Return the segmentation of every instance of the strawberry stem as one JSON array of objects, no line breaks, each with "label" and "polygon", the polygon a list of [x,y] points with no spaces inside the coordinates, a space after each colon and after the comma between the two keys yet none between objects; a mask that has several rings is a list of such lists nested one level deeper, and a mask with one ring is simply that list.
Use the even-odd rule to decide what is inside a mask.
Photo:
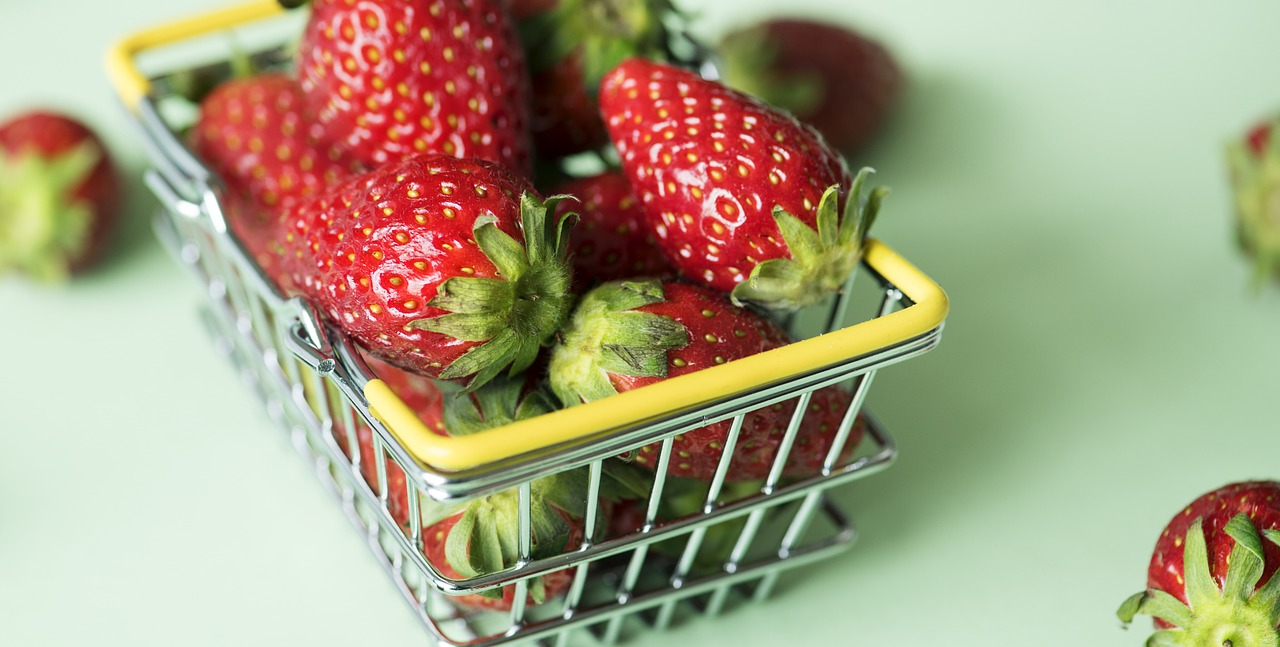
[{"label": "strawberry stem", "polygon": [[862,189],[866,179],[873,171],[863,167],[852,183],[843,214],[839,209],[840,187],[833,185],[825,190],[817,208],[816,231],[798,218],[780,208],[775,208],[773,214],[777,227],[792,257],[763,261],[754,268],[748,278],[734,288],[731,297],[739,305],[749,302],[772,310],[793,311],[818,302],[827,296],[840,290],[861,259],[867,232],[877,215],[888,188],[876,187],[863,199]]},{"label": "strawberry stem", "polygon": [[533,363],[540,349],[564,323],[572,306],[570,265],[567,257],[569,231],[576,219],[574,213],[552,219],[559,196],[542,201],[526,192],[520,200],[524,244],[496,227],[497,218],[488,214],[477,219],[473,230],[478,246],[499,272],[500,278],[456,277],[443,282],[429,305],[447,311],[444,315],[410,322],[409,326],[448,335],[460,340],[481,342],[440,372],[440,379],[471,378],[467,388],[476,389],[507,369],[514,376]]},{"label": "strawberry stem", "polygon": [[[1211,573],[1201,518],[1196,520],[1189,526],[1184,543],[1183,567],[1187,605],[1166,591],[1150,589],[1131,596],[1123,602],[1117,611],[1118,617],[1127,624],[1138,614],[1150,615],[1171,624],[1174,628],[1155,632],[1146,644],[1188,647],[1218,646],[1280,647],[1280,634],[1276,628],[1280,618],[1280,577],[1273,576],[1264,586],[1254,591],[1264,570],[1264,556],[1258,531],[1246,515],[1238,514],[1226,525],[1225,532],[1235,540],[1223,588],[1219,589]],[[1280,544],[1280,533],[1269,531],[1263,533],[1269,541]]]},{"label": "strawberry stem", "polygon": [[6,155],[0,151],[0,271],[16,270],[40,280],[49,281],[65,280],[73,263],[89,243],[87,239],[93,216],[93,206],[83,201],[74,200],[72,196],[93,170],[102,157],[90,143],[83,143],[65,153],[50,157],[34,153]]}]

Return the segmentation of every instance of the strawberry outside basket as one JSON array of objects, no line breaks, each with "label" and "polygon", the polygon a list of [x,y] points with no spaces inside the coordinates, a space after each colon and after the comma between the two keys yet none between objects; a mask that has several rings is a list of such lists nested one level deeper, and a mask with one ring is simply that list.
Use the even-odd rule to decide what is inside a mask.
[{"label": "strawberry outside basket", "polygon": [[[201,312],[217,348],[224,352],[340,505],[431,637],[439,644],[480,646],[532,640],[546,644],[612,643],[643,627],[661,628],[691,613],[715,615],[741,600],[768,596],[780,572],[833,555],[850,546],[857,535],[846,515],[823,494],[828,490],[887,468],[896,456],[895,442],[869,414],[866,436],[851,462],[836,464],[877,369],[925,353],[938,343],[949,304],[943,290],[886,245],[870,240],[861,267],[830,302],[783,321],[799,341],[781,348],[598,401],[469,436],[448,438],[433,434],[364,363],[350,340],[325,322],[306,300],[282,296],[227,227],[220,206],[220,182],[184,147],[183,131],[196,116],[193,105],[180,97],[180,86],[199,73],[229,68],[233,56],[248,54],[261,65],[288,65],[290,38],[300,30],[299,13],[282,11],[274,0],[261,0],[130,34],[108,51],[107,67],[120,99],[138,127],[152,164],[144,179],[163,205],[154,222],[158,238],[204,290]],[[470,578],[447,578],[422,554],[420,501],[455,503],[506,491],[518,497],[519,564],[502,572]],[[719,420],[733,420],[724,458],[696,513],[671,520],[658,521],[674,436]],[[572,468],[588,471],[586,538],[555,557],[531,558],[531,481]],[[637,530],[603,540],[592,540],[605,461],[652,443],[661,443],[659,466]],[[745,412],[789,400],[797,404],[769,478],[726,500],[724,478]],[[821,474],[799,481],[782,478],[783,465],[815,389],[846,382],[854,395]],[[403,530],[388,511],[387,458],[406,472],[410,522]],[[525,602],[531,579],[564,569],[573,579],[566,595],[535,606]],[[451,596],[515,586],[510,611],[474,610],[450,603]],[[358,418],[374,429],[374,456],[346,455],[335,437],[336,430],[353,430]],[[359,462],[377,464],[376,490],[360,476]],[[710,565],[704,557],[712,538],[722,547]]]}]

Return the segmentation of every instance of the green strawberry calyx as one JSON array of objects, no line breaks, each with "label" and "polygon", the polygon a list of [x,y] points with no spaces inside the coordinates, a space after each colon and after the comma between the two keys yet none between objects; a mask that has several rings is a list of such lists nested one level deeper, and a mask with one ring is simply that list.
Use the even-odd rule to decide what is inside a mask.
[{"label": "green strawberry calyx", "polygon": [[796,310],[815,303],[840,290],[861,259],[867,232],[877,216],[882,202],[889,190],[885,187],[875,187],[864,197],[861,192],[866,179],[874,170],[863,167],[852,183],[843,214],[839,208],[839,187],[834,185],[825,190],[817,208],[816,231],[780,207],[774,209],[773,218],[792,257],[767,260],[755,266],[749,276],[732,291],[731,298],[738,305],[750,303],[772,310]]},{"label": "green strawberry calyx", "polygon": [[15,270],[41,280],[53,282],[65,280],[74,261],[89,243],[88,237],[94,215],[94,207],[86,201],[71,199],[72,195],[91,173],[102,157],[95,145],[84,142],[66,152],[53,156],[35,154],[0,154],[0,272]]},{"label": "green strawberry calyx", "polygon": [[520,373],[532,364],[543,344],[547,343],[567,318],[573,303],[568,239],[570,230],[577,217],[572,212],[553,219],[557,204],[566,196],[554,196],[544,201],[527,192],[521,196],[521,216],[524,244],[499,229],[496,216],[488,214],[476,219],[474,235],[479,248],[497,269],[500,278],[454,277],[443,282],[428,305],[447,312],[439,316],[412,321],[407,325],[467,341],[481,342],[443,369],[439,377],[446,380],[470,377],[467,388],[476,389],[508,368],[511,375]]},{"label": "green strawberry calyx", "polygon": [[554,9],[531,16],[520,22],[521,37],[529,56],[530,68],[536,72],[550,68],[558,61],[577,51],[581,51],[583,80],[589,96],[593,96],[603,76],[624,59],[636,56],[648,58],[663,58],[669,36],[663,19],[679,14],[668,0],[560,0]]},{"label": "green strawberry calyx", "polygon": [[[1275,629],[1280,622],[1280,577],[1272,576],[1262,587],[1257,586],[1264,571],[1263,545],[1257,529],[1245,514],[1238,514],[1228,522],[1224,531],[1236,541],[1228,559],[1229,566],[1223,586],[1219,588],[1211,572],[1201,518],[1197,518],[1188,529],[1184,542],[1183,575],[1188,605],[1166,591],[1151,589],[1135,594],[1124,601],[1117,611],[1118,616],[1126,625],[1138,614],[1154,616],[1174,627],[1154,632],[1147,642],[1147,646],[1216,647],[1275,647],[1280,644],[1280,633]],[[1280,530],[1266,529],[1261,534],[1273,543],[1280,544]]]},{"label": "green strawberry calyx", "polygon": [[[500,572],[519,564],[519,490],[511,489],[470,501],[464,504],[446,506],[427,499],[422,500],[423,527],[429,527],[450,517],[461,515],[445,540],[445,560],[459,575],[470,578]],[[519,377],[500,377],[473,391],[456,391],[446,394],[443,404],[443,419],[450,435],[467,435],[545,414],[557,409],[550,395]],[[571,530],[568,519],[581,519],[585,514],[586,470],[576,469],[533,481],[531,485],[531,559],[552,556],[564,552]],[[545,599],[545,590],[540,577],[530,582],[529,594],[536,604]],[[486,597],[501,598],[501,588],[493,588],[478,593]]]},{"label": "green strawberry calyx", "polygon": [[664,302],[663,284],[657,280],[625,280],[603,283],[583,296],[550,359],[551,388],[563,404],[571,406],[617,394],[609,375],[618,374],[639,377],[663,377],[667,375],[668,351],[687,346],[689,342],[687,328],[670,317],[635,310],[641,306]]},{"label": "green strawberry calyx", "polygon": [[[1237,245],[1254,260],[1254,287],[1260,287],[1268,277],[1280,276],[1280,137],[1268,137],[1260,151],[1255,151],[1248,141],[1234,142],[1227,147],[1226,154],[1234,204]],[[1269,127],[1275,131],[1279,121]]]}]

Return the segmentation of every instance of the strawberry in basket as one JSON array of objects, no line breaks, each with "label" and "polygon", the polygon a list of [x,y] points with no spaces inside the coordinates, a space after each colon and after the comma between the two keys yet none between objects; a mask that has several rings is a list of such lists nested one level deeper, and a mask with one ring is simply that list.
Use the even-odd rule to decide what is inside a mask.
[{"label": "strawberry in basket", "polygon": [[416,156],[345,180],[324,193],[296,201],[285,215],[282,264],[300,290],[372,355],[397,366],[437,379],[466,381],[477,387],[505,370],[516,374],[530,366],[541,348],[561,326],[571,307],[571,273],[566,255],[569,217],[554,217],[555,199],[545,202],[536,197],[527,182],[495,164],[440,155]]},{"label": "strawberry in basket", "polygon": [[0,272],[17,271],[40,280],[59,281],[89,267],[101,257],[116,227],[123,201],[122,187],[114,161],[98,136],[86,125],[74,117],[48,110],[20,113],[0,123]]},{"label": "strawberry in basket", "polygon": [[554,194],[572,196],[577,200],[565,200],[559,204],[560,211],[577,211],[579,220],[571,235],[571,254],[575,278],[579,284],[586,286],[605,281],[643,276],[661,276],[675,273],[643,223],[643,211],[626,178],[618,172],[606,172],[597,175],[570,180],[556,188]]},{"label": "strawberry in basket", "polygon": [[599,148],[608,144],[609,140],[600,116],[597,99],[599,84],[605,73],[627,57],[663,58],[668,39],[666,23],[679,15],[668,0],[537,0],[512,2],[512,12],[519,22],[530,66],[533,96],[531,112],[532,130],[538,155],[554,158]]},{"label": "strawberry in basket", "polygon": [[1271,481],[1233,483],[1203,495],[1179,512],[1163,529],[1149,563],[1147,589],[1128,598],[1116,613],[1125,624],[1139,614],[1154,616],[1157,632],[1149,638],[1147,645],[1196,646],[1280,645],[1280,578],[1274,576],[1280,561],[1280,483]]},{"label": "strawberry in basket", "polygon": [[269,72],[234,78],[217,85],[200,103],[200,114],[190,133],[192,149],[225,184],[224,219],[269,276],[280,277],[275,265],[279,256],[279,214],[298,198],[313,195],[358,170],[358,165],[340,148],[324,141],[323,133],[307,109],[298,81],[282,73]]},{"label": "strawberry in basket", "polygon": [[[424,556],[448,578],[476,577],[502,571],[518,563],[518,493],[514,488],[457,506],[444,506],[428,499],[422,499],[423,522],[422,545]],[[444,403],[444,426],[452,436],[471,434],[548,413],[555,408],[551,397],[526,378],[500,378],[473,392],[458,391],[446,396]],[[581,468],[534,480],[531,484],[531,557],[535,559],[558,555],[579,545],[583,539],[588,474]],[[530,581],[527,602],[538,605],[565,592],[572,581],[573,569],[552,572]],[[514,600],[514,585],[451,599],[466,606],[508,610]]]},{"label": "strawberry in basket", "polygon": [[[651,280],[607,282],[585,294],[551,355],[550,384],[557,397],[568,406],[588,402],[780,347],[790,342],[783,331],[769,319],[730,303],[725,297],[709,289],[678,282]],[[726,478],[739,481],[761,479],[768,475],[795,406],[793,399],[747,413]],[[787,460],[784,476],[809,477],[820,469],[849,401],[835,386],[817,391]],[[707,480],[713,477],[732,423],[726,420],[675,436],[668,470],[671,476]],[[660,444],[656,443],[640,448],[632,462],[655,470]],[[853,432],[841,455],[847,459],[859,439],[860,431]]]},{"label": "strawberry in basket", "polygon": [[866,198],[860,194],[868,169],[851,178],[842,159],[813,128],[760,101],[683,69],[642,59],[629,59],[610,72],[601,84],[600,103],[609,133],[621,158],[622,167],[644,207],[648,224],[669,258],[686,278],[731,295],[736,302],[749,302],[771,309],[793,310],[817,302],[839,289],[860,260],[866,230],[876,216],[886,189],[876,187]]},{"label": "strawberry in basket", "polygon": [[531,172],[527,71],[518,36],[503,3],[496,0],[418,3],[401,0],[366,0],[356,3],[339,0],[313,0],[299,48],[298,66],[302,87],[325,129],[370,167],[423,152],[494,161],[526,176]]}]

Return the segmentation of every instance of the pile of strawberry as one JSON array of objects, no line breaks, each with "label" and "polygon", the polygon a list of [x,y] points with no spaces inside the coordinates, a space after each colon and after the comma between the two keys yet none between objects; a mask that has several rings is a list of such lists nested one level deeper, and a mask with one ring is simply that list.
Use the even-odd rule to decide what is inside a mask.
[{"label": "pile of strawberry", "polygon": [[[869,171],[851,174],[842,158],[814,128],[757,99],[701,77],[669,59],[667,25],[682,18],[664,0],[421,0],[312,0],[293,69],[261,72],[222,83],[203,99],[190,144],[223,181],[222,209],[232,231],[284,292],[305,296],[358,343],[374,368],[438,434],[461,435],[609,396],[786,345],[791,340],[769,315],[814,305],[839,289],[860,260],[864,238],[886,191],[863,189]],[[423,552],[445,575],[468,578],[516,565],[514,496],[503,493],[444,510],[423,506]],[[834,385],[816,392],[782,471],[786,478],[812,477],[822,471],[841,425],[853,425],[840,460],[850,457],[862,433],[861,421],[845,419],[852,397]],[[557,554],[584,541],[585,479],[571,471],[534,482],[534,558]],[[728,483],[760,480],[769,474],[795,405],[792,401],[748,413],[730,460]],[[671,476],[710,481],[727,446],[728,421],[676,436],[668,465]],[[654,471],[660,446],[654,444],[611,468],[610,501],[647,493],[634,476]],[[335,429],[336,437],[375,489],[378,482],[370,429]],[[396,520],[408,527],[405,474],[387,463],[388,507]],[[592,151],[617,165],[590,177],[572,177],[565,157]],[[534,604],[566,589],[569,577],[558,572],[530,587]],[[508,590],[461,598],[461,603],[500,608],[511,604]]]}]

